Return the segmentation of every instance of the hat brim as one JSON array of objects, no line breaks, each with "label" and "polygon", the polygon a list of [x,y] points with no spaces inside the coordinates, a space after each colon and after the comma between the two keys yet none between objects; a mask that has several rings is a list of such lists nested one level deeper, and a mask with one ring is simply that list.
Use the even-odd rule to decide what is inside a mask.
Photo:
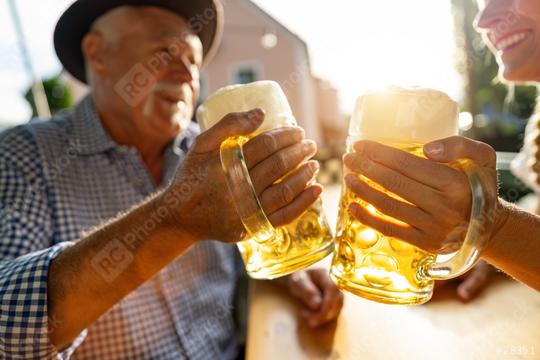
[{"label": "hat brim", "polygon": [[220,43],[223,26],[223,10],[219,0],[121,0],[106,0],[102,1],[90,0],[78,0],[71,5],[62,15],[58,21],[54,33],[54,46],[58,57],[65,69],[72,75],[83,83],[87,83],[84,58],[81,47],[82,40],[89,31],[94,21],[111,10],[121,6],[146,6],[159,7],[173,12],[185,18],[192,27],[202,42],[204,59],[205,64],[213,57]]}]

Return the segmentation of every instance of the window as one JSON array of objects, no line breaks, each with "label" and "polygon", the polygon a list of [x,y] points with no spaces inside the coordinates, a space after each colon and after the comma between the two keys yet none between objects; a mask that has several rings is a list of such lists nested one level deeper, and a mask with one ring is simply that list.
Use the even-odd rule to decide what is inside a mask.
[{"label": "window", "polygon": [[199,82],[200,80],[199,100],[204,101],[209,95],[209,85],[208,76],[206,73],[202,73],[201,72]]},{"label": "window", "polygon": [[253,82],[257,80],[257,78],[254,70],[249,68],[241,68],[243,69],[239,69],[236,75],[236,83],[239,84],[245,84]]},{"label": "window", "polygon": [[261,64],[254,62],[246,62],[244,63],[240,63],[234,64],[231,68],[231,74],[230,82],[236,84],[245,84],[257,81],[263,79],[262,68]]}]

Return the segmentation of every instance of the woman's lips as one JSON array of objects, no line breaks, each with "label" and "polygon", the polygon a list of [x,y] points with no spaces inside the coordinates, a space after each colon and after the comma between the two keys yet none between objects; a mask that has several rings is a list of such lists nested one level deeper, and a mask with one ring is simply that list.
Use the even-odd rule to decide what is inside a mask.
[{"label": "woman's lips", "polygon": [[497,50],[501,52],[507,51],[517,46],[526,40],[531,35],[532,31],[529,30],[521,31],[511,33],[500,37],[493,42]]}]

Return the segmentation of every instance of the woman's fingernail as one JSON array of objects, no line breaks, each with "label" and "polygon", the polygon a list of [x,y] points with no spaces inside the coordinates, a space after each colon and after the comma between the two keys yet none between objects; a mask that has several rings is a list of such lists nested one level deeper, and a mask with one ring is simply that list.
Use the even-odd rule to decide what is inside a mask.
[{"label": "woman's fingernail", "polygon": [[432,155],[441,155],[444,151],[444,144],[440,142],[433,142],[428,144],[424,147],[424,148],[427,154]]}]

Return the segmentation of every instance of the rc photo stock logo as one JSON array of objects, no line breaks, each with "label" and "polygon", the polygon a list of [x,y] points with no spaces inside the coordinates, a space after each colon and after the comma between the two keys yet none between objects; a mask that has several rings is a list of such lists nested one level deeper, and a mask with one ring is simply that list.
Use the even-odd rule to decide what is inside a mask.
[{"label": "rc photo stock logo", "polygon": [[156,83],[157,79],[154,75],[155,72],[151,71],[151,67],[138,63],[115,85],[115,90],[126,103],[132,107],[136,107],[145,97]]},{"label": "rc photo stock logo", "polygon": [[175,38],[173,42],[167,47],[167,51],[156,52],[149,60],[142,63],[138,63],[131,68],[115,85],[114,89],[125,102],[132,107],[134,107],[141,103],[144,98],[149,94],[158,81],[157,76],[162,69],[170,64],[177,62],[181,62],[190,73],[192,77],[198,77],[194,73],[193,65],[183,52],[187,42],[186,38],[187,34],[181,37]]},{"label": "rc photo stock logo", "polygon": [[107,244],[100,252],[95,255],[91,261],[91,265],[102,278],[109,283],[113,282],[133,261],[135,259],[130,251],[120,240],[116,239]]}]

